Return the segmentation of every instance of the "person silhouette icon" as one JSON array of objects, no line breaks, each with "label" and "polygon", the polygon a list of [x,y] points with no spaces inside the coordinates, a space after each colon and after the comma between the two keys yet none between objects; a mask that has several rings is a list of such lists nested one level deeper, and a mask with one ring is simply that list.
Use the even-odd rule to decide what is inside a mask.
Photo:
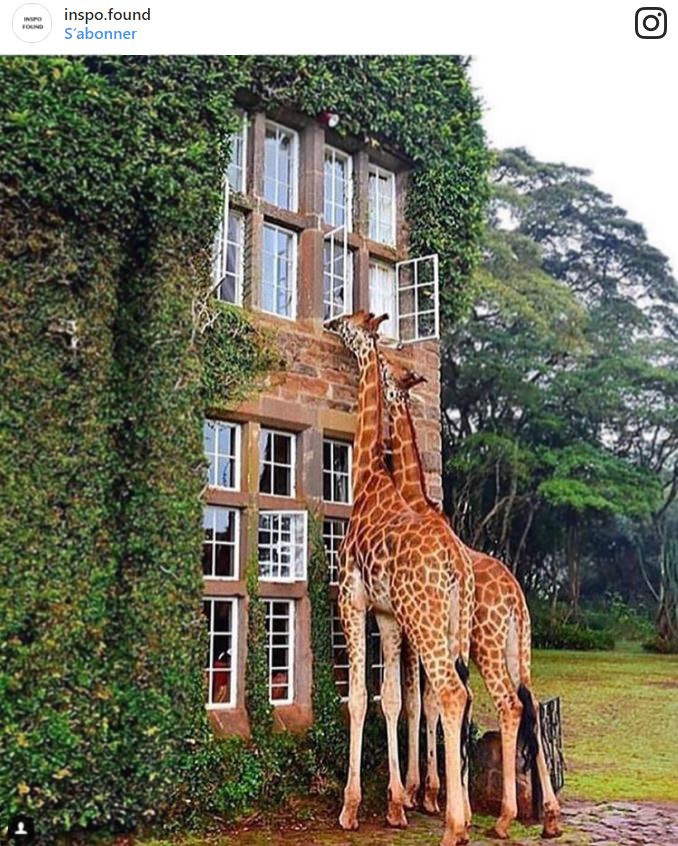
[{"label": "person silhouette icon", "polygon": [[16,844],[28,844],[34,839],[35,831],[33,820],[28,816],[24,814],[18,814],[10,822],[8,826],[8,834],[10,841]]}]

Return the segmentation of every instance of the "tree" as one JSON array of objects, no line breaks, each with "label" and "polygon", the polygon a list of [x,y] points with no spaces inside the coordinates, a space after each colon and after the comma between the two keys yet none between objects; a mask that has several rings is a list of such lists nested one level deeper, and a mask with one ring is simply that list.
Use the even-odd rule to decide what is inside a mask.
[{"label": "tree", "polygon": [[678,287],[665,256],[648,242],[644,229],[587,179],[585,169],[537,161],[524,150],[508,150],[497,154],[483,265],[476,278],[480,294],[467,319],[444,336],[443,399],[446,455],[444,483],[446,502],[466,539],[507,559],[526,585],[553,596],[564,578],[573,610],[578,609],[585,567],[614,566],[597,539],[603,534],[631,535],[653,538],[649,577],[662,580],[656,597],[673,595],[662,562],[672,534],[665,519],[678,492],[676,455],[678,451],[678,311]]}]

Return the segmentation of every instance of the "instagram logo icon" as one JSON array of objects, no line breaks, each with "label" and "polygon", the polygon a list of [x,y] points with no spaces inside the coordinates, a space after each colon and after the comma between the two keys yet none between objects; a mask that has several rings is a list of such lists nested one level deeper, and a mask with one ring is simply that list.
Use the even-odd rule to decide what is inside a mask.
[{"label": "instagram logo icon", "polygon": [[658,7],[643,7],[636,10],[635,21],[635,32],[638,37],[644,39],[661,39],[666,35],[667,29],[667,17],[665,9]]}]

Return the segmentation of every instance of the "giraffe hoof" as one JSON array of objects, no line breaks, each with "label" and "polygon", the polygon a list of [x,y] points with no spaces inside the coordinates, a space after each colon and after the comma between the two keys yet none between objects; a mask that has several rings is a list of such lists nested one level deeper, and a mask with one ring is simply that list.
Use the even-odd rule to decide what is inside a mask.
[{"label": "giraffe hoof", "polygon": [[339,823],[342,829],[347,830],[358,830],[359,825],[356,811],[349,811],[345,809],[341,813],[339,819]]},{"label": "giraffe hoof", "polygon": [[490,835],[498,839],[508,839],[509,836],[507,828],[496,825],[491,829]]},{"label": "giraffe hoof", "polygon": [[461,833],[456,833],[449,831],[445,831],[443,838],[441,842],[441,846],[465,846],[469,843],[469,839],[468,835],[465,831]]},{"label": "giraffe hoof", "polygon": [[387,821],[390,826],[396,828],[408,828],[408,822],[403,805],[397,805],[389,802],[389,807],[387,815]]},{"label": "giraffe hoof", "polygon": [[555,826],[547,828],[545,826],[540,836],[544,839],[552,839],[560,837],[562,834],[562,829],[557,823]]},{"label": "giraffe hoof", "polygon": [[436,795],[430,795],[427,793],[424,798],[423,805],[423,809],[427,814],[434,815],[440,815],[440,809],[437,797]]},{"label": "giraffe hoof", "polygon": [[559,809],[545,808],[544,813],[544,823],[541,837],[545,839],[558,838],[562,833],[562,828],[560,824],[560,816]]},{"label": "giraffe hoof", "polygon": [[419,787],[416,785],[414,785],[406,788],[405,796],[404,805],[406,809],[411,810],[416,809],[418,803],[418,799]]}]

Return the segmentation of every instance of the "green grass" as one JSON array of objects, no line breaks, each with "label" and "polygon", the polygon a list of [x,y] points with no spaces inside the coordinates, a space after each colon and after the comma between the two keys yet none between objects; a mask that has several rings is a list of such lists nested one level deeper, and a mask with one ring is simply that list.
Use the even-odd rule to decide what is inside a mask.
[{"label": "green grass", "polygon": [[[655,655],[627,648],[612,652],[534,651],[532,674],[535,693],[542,699],[560,695],[563,718],[564,750],[567,767],[565,796],[601,801],[617,799],[636,800],[678,800],[676,727],[678,723],[678,657]],[[483,729],[497,727],[493,709],[478,673],[473,673],[471,681],[475,693],[474,718]]]}]

